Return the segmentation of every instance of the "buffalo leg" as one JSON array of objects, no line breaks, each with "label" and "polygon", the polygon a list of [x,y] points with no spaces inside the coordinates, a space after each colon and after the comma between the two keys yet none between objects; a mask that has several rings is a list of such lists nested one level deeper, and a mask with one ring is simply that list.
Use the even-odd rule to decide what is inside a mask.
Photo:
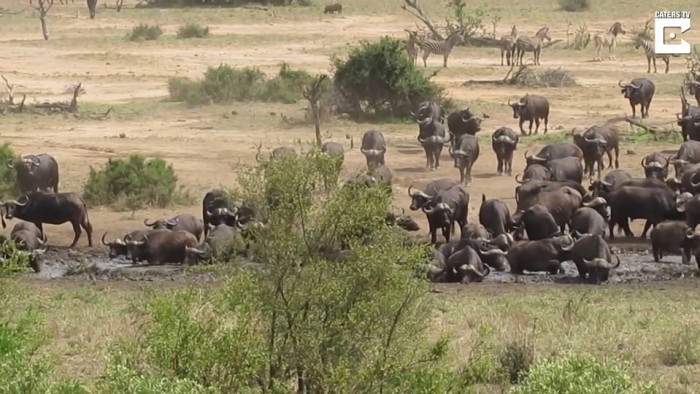
[{"label": "buffalo leg", "polygon": [[442,233],[446,243],[450,241],[450,228],[449,226],[447,227],[442,228]]},{"label": "buffalo leg", "polygon": [[643,231],[640,237],[643,239],[645,239],[648,231],[652,226],[653,224],[654,228],[656,224],[649,220],[647,220],[644,227]]},{"label": "buffalo leg", "polygon": [[631,230],[629,226],[629,218],[626,217],[621,220],[620,220],[618,224],[620,228],[624,231],[626,237],[634,237],[634,235]]},{"label": "buffalo leg", "polygon": [[547,134],[548,128],[548,116],[545,116],[544,119],[544,134]]},{"label": "buffalo leg", "polygon": [[[619,146],[615,146],[617,147],[614,147],[615,157],[615,168],[618,169],[619,169]],[[612,167],[612,160],[610,160],[610,164],[609,168]]]},{"label": "buffalo leg", "polygon": [[504,163],[503,165],[503,161],[499,156],[497,159],[497,173],[498,175],[502,175],[504,173],[503,169]]},{"label": "buffalo leg", "polygon": [[73,241],[69,248],[74,248],[77,243],[80,237],[82,232],[81,227],[79,222],[72,222],[73,229],[75,234],[74,237]]},{"label": "buffalo leg", "polygon": [[539,134],[538,133],[538,132],[540,125],[540,120],[539,118],[535,118],[535,121],[534,119],[536,126],[535,131],[535,135]]},{"label": "buffalo leg", "polygon": [[[436,243],[437,233],[436,234],[437,230],[432,224],[429,224],[429,231],[431,239],[431,244],[435,244]],[[430,219],[429,220],[430,222]]]},{"label": "buffalo leg", "polygon": [[93,247],[92,236],[93,229],[91,224],[88,219],[87,215],[86,215],[81,222],[81,225],[85,230],[87,234],[88,240],[88,246]]},{"label": "buffalo leg", "polygon": [[443,145],[441,144],[437,146],[435,154],[435,168],[438,169],[440,168],[440,159],[441,153],[443,149]]},{"label": "buffalo leg", "polygon": [[523,127],[523,125],[525,121],[523,118],[520,118],[519,122],[519,126],[521,133],[521,135],[527,135]]},{"label": "buffalo leg", "polygon": [[[530,119],[529,122],[529,126],[528,131],[529,131],[528,135],[532,135],[532,129],[533,123],[533,119]],[[537,122],[538,127],[539,126],[539,122]],[[537,133],[537,128],[535,133],[536,135]]]}]

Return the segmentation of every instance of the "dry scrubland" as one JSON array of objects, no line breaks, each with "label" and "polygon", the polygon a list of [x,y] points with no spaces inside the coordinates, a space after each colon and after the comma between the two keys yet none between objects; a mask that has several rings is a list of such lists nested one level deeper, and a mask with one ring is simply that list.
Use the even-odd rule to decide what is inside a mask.
[{"label": "dry scrubland", "polygon": [[[85,91],[79,98],[81,113],[113,111],[103,120],[69,116],[3,115],[0,136],[19,153],[51,152],[60,163],[62,191],[81,191],[91,166],[102,166],[106,159],[136,153],[171,161],[181,184],[197,196],[218,185],[233,187],[236,183],[235,165],[254,162],[255,144],[262,143],[265,152],[279,145],[313,141],[313,127],[306,124],[290,126],[279,115],[301,120],[305,103],[289,104],[245,102],[232,105],[191,107],[167,101],[167,79],[176,76],[199,78],[207,67],[225,63],[235,66],[256,66],[272,76],[282,61],[311,72],[330,72],[330,55],[344,53],[360,40],[376,40],[384,34],[404,38],[403,29],[413,26],[415,20],[399,8],[399,1],[346,0],[342,16],[323,16],[321,6],[260,9],[135,9],[129,0],[120,14],[100,2],[96,20],[90,20],[83,2],[54,6],[49,15],[50,41],[43,41],[35,13],[30,9],[16,15],[0,15],[0,72],[31,100],[61,100],[70,96],[67,87],[82,81]],[[697,279],[685,279],[657,284],[602,286],[496,285],[445,286],[429,297],[433,310],[430,337],[451,337],[446,363],[469,366],[480,392],[494,392],[505,388],[495,376],[500,354],[510,354],[508,361],[532,349],[536,360],[568,351],[587,352],[612,365],[625,366],[638,380],[656,380],[659,392],[700,392],[700,338],[698,328]],[[523,153],[564,137],[556,134],[625,116],[631,112],[616,83],[646,74],[646,61],[641,50],[635,51],[628,36],[623,38],[617,49],[618,61],[591,62],[593,46],[581,51],[564,49],[562,44],[543,50],[540,69],[563,67],[574,75],[581,86],[558,88],[529,88],[465,82],[469,80],[501,79],[508,67],[501,67],[498,49],[458,47],[450,57],[447,69],[442,70],[440,56],[431,56],[427,73],[440,69],[435,79],[460,106],[488,114],[481,136],[481,155],[474,167],[475,180],[471,186],[470,220],[475,220],[482,194],[514,204],[512,178],[495,176],[496,161],[487,138],[499,125],[518,127],[506,102],[529,92],[546,95],[551,101],[550,135],[522,139],[514,165],[514,174],[524,169]],[[74,377],[92,388],[105,367],[109,348],[115,339],[134,335],[142,319],[133,309],[154,289],[188,286],[217,286],[184,280],[145,282],[89,282],[66,279],[48,281],[25,277],[11,286],[20,296],[1,309],[12,311],[34,310],[47,334],[37,351],[55,364],[55,378]],[[619,19],[628,31],[641,26],[655,9],[684,9],[700,16],[700,8],[688,1],[594,1],[590,12],[562,13],[555,0],[489,1],[489,13],[501,16],[496,35],[507,34],[512,23],[531,35],[546,23],[554,39],[565,39],[566,18],[573,20],[572,31],[584,20],[592,34],[604,31]],[[412,183],[421,187],[434,178],[459,176],[444,152],[442,168],[434,172],[424,171],[424,156],[415,139],[417,126],[408,123],[360,124],[336,118],[321,125],[326,136],[347,146],[343,174],[352,174],[366,166],[359,149],[349,150],[346,133],[358,140],[368,128],[381,129],[388,141],[387,165],[395,172],[396,207],[408,207],[407,187]],[[678,89],[686,69],[683,58],[672,58],[670,72],[650,75],[658,88],[650,111],[652,123],[671,127],[679,108]],[[127,213],[92,207],[90,214],[97,240],[105,230],[119,234],[139,226],[143,217],[154,218],[184,212],[200,214],[200,205]],[[627,130],[620,160],[621,167],[641,175],[640,159],[651,151],[674,149],[680,140],[655,142],[652,136]],[[138,23],[158,23],[165,32],[157,41],[131,42],[123,37]],[[175,37],[178,26],[196,22],[211,28],[207,38],[182,40]],[[52,244],[67,245],[73,234],[68,225],[46,227]],[[422,1],[431,18],[439,21],[447,12],[443,1]],[[2,10],[21,10],[16,1],[0,0]],[[685,37],[689,42],[700,42],[700,29]],[[422,213],[413,216],[426,229]]]}]

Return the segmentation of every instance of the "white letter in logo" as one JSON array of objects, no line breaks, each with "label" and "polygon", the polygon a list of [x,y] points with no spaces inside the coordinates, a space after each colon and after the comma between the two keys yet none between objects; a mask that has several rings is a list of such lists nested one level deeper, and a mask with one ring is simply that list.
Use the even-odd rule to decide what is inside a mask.
[{"label": "white letter in logo", "polygon": [[667,27],[677,28],[681,28],[681,34],[689,30],[691,26],[690,18],[655,18],[655,54],[691,54],[691,47],[689,43],[681,38],[681,43],[675,44],[665,44],[664,41]]}]

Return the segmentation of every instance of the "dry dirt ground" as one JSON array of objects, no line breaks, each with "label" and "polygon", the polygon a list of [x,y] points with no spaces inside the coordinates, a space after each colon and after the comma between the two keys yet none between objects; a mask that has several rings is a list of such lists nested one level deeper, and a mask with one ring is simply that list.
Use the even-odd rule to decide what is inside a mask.
[{"label": "dry dirt ground", "polygon": [[[198,196],[217,186],[235,187],[237,162],[252,163],[256,152],[253,145],[262,142],[265,151],[280,145],[311,141],[313,130],[309,125],[290,126],[281,121],[280,113],[297,120],[302,117],[303,103],[292,105],[252,103],[191,108],[167,101],[167,79],[174,76],[200,77],[207,67],[225,63],[237,66],[256,66],[272,75],[282,62],[315,72],[329,72],[331,55],[345,53],[349,45],[387,35],[401,37],[416,21],[398,7],[399,1],[376,4],[359,0],[347,1],[344,15],[322,15],[319,5],[308,8],[275,9],[143,10],[133,8],[134,3],[128,1],[121,13],[100,2],[97,19],[90,20],[83,2],[54,6],[48,19],[51,40],[42,41],[36,11],[21,6],[14,1],[2,0],[0,22],[0,71],[15,87],[16,98],[26,93],[29,101],[69,99],[68,89],[73,83],[82,82],[86,93],[79,97],[82,113],[112,111],[104,120],[66,116],[4,116],[0,125],[0,140],[10,142],[18,153],[49,152],[60,164],[62,191],[81,191],[90,167],[99,167],[109,158],[135,153],[161,157],[173,163],[181,184]],[[643,52],[633,49],[628,35],[620,41],[617,61],[593,62],[592,46],[582,51],[567,50],[563,42],[542,52],[542,65],[535,69],[562,68],[571,71],[581,86],[561,88],[508,87],[478,82],[501,79],[508,68],[500,65],[499,50],[492,48],[456,48],[450,57],[447,69],[441,68],[441,56],[430,56],[427,72],[440,71],[435,78],[462,106],[490,116],[483,124],[480,156],[474,167],[469,218],[475,221],[482,195],[513,203],[514,179],[495,175],[496,161],[488,137],[498,126],[518,127],[506,102],[528,93],[544,94],[551,101],[550,135],[630,115],[630,107],[622,97],[616,81],[647,75],[658,85],[648,121],[671,128],[680,105],[677,92],[686,70],[684,58],[672,58],[670,74],[647,74]],[[413,124],[360,124],[336,118],[322,126],[328,137],[346,145],[345,174],[363,170],[366,161],[357,148],[349,151],[348,133],[358,142],[363,132],[373,127],[383,131],[388,142],[387,164],[395,173],[396,207],[408,207],[407,186],[421,187],[435,178],[459,177],[445,149],[439,171],[424,170],[424,154],[415,139],[418,127]],[[511,25],[516,23],[521,32],[532,34],[546,22],[554,39],[566,40],[567,18],[572,20],[571,32],[584,20],[592,34],[605,31],[613,22],[620,19],[627,30],[640,27],[656,8],[676,5],[668,2],[648,2],[629,16],[623,10],[634,2],[626,1],[602,4],[599,9],[575,15],[559,12],[554,1],[522,3],[520,10],[508,9],[510,2],[495,0],[488,5],[503,17],[497,26],[497,35],[507,34]],[[98,241],[104,230],[116,235],[140,226],[143,218],[162,217],[184,212],[200,214],[200,205],[124,213],[91,206],[90,219],[94,227],[95,253],[102,248]],[[678,143],[626,142],[622,144],[620,165],[636,175],[641,175],[640,159],[649,152],[673,149]],[[124,39],[125,34],[138,22],[159,23],[166,33],[157,41],[136,43]],[[180,40],[175,37],[177,27],[187,22],[199,22],[211,26],[211,38]],[[514,174],[523,170],[523,154],[559,137],[522,137],[514,164]],[[69,225],[47,227],[52,245],[68,245],[73,235]],[[424,7],[437,21],[447,13],[441,1],[424,1]],[[700,42],[698,30],[686,34],[688,42]],[[413,214],[420,224],[426,227],[422,213]],[[680,8],[694,10],[692,5],[678,2]],[[519,12],[528,15],[528,22],[521,22]],[[85,236],[78,245],[85,251]],[[626,123],[619,124],[629,134]]]}]

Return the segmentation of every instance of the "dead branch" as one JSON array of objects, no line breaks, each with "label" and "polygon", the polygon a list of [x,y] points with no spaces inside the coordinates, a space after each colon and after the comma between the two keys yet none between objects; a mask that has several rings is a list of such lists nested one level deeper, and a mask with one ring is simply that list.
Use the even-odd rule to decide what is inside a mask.
[{"label": "dead branch", "polygon": [[634,126],[636,126],[646,130],[647,131],[653,134],[662,133],[669,133],[668,129],[664,129],[654,126],[645,123],[637,119],[627,116],[626,116],[624,120]]},{"label": "dead branch", "polygon": [[73,97],[70,104],[69,111],[69,112],[74,113],[77,111],[77,105],[78,105],[77,101],[77,97],[80,92],[81,86],[82,88],[82,83],[80,82],[75,86],[73,94]]},{"label": "dead branch", "polygon": [[405,4],[401,5],[401,8],[414,16],[424,23],[434,36],[437,40],[444,40],[444,38],[438,31],[435,26],[425,14],[417,0],[404,0]]},{"label": "dead branch", "polygon": [[15,104],[14,103],[14,86],[10,84],[6,78],[5,79],[4,75],[0,75],[0,76],[3,80],[5,83],[8,90],[8,103],[11,105]]},{"label": "dead branch", "polygon": [[542,48],[548,48],[558,43],[563,42],[563,40],[562,39],[558,39],[556,40],[550,41],[542,44]]},{"label": "dead branch", "polygon": [[28,7],[25,7],[25,8],[19,11],[10,11],[6,9],[0,9],[0,16],[9,15],[16,15],[22,13],[28,9]]},{"label": "dead branch", "polygon": [[[2,104],[2,114],[13,113],[22,113],[26,112],[36,114],[46,114],[66,112],[67,113],[77,114],[78,110],[78,104],[77,99],[82,87],[82,83],[79,83],[74,87],[72,99],[70,101],[62,102],[48,102],[48,101],[30,104],[26,104],[26,94],[24,94],[22,100],[19,104],[15,104],[13,98]],[[111,107],[106,113],[97,116],[97,119],[103,119],[112,111]],[[3,75],[2,78],[10,90],[10,87],[14,88]]]}]

